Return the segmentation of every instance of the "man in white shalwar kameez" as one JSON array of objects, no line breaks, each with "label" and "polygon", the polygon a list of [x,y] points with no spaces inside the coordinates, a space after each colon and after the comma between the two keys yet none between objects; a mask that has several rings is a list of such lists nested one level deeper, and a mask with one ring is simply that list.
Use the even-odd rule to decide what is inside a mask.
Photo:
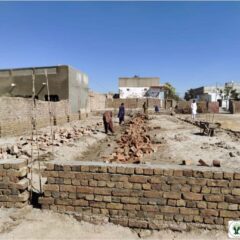
[{"label": "man in white shalwar kameez", "polygon": [[192,117],[193,121],[195,119],[197,112],[197,105],[195,100],[194,99],[192,103],[191,103]]}]

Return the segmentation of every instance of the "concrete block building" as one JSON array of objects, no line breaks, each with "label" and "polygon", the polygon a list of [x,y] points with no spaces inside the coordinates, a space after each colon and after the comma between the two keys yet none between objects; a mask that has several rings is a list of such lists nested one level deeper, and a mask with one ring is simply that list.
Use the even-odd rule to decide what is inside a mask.
[{"label": "concrete block building", "polygon": [[31,98],[33,94],[33,79],[34,77],[35,94],[36,98],[43,101],[48,100],[47,81],[48,78],[49,93],[49,97],[51,101],[69,100],[71,111],[74,112],[84,109],[86,110],[88,102],[88,76],[84,73],[67,65],[61,65],[57,66],[37,67],[22,68],[4,69],[0,69],[0,96]]},{"label": "concrete block building", "polygon": [[158,77],[141,77],[135,76],[133,77],[120,77],[119,80],[119,97],[123,99],[130,98],[142,98],[147,97],[146,94],[151,87],[156,87],[160,86],[160,78]]}]

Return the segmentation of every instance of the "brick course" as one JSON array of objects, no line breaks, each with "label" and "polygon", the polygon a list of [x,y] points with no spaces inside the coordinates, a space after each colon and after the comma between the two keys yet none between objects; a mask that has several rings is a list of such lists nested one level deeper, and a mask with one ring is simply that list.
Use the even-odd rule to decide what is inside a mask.
[{"label": "brick course", "polygon": [[[114,165],[101,163],[75,162],[66,166],[55,161],[48,164],[44,174],[48,179],[45,189],[44,196],[40,199],[43,209],[52,209],[59,212],[65,212],[82,213],[81,219],[91,218],[91,215],[103,216],[108,218],[110,222],[136,228],[160,229],[160,226],[153,225],[153,221],[160,219],[166,221],[181,222],[189,224],[201,223],[212,227],[223,226],[229,219],[240,220],[240,197],[239,195],[240,185],[235,183],[239,180],[232,180],[232,175],[237,179],[239,173],[228,172],[213,168],[209,172],[209,168],[197,167],[192,169],[182,166],[176,166],[176,169],[167,169],[160,165],[149,166],[145,165],[122,165],[118,164]],[[58,184],[58,176],[62,176],[63,180]],[[70,181],[65,183],[66,178]],[[124,219],[120,217],[124,215]]]}]

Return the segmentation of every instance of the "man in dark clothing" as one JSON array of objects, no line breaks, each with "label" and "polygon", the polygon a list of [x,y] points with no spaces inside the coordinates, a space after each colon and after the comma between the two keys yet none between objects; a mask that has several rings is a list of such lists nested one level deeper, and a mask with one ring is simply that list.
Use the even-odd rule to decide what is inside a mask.
[{"label": "man in dark clothing", "polygon": [[119,124],[121,125],[122,122],[124,122],[125,110],[124,104],[123,102],[119,108],[118,119],[119,117]]},{"label": "man in dark clothing", "polygon": [[104,111],[103,117],[103,121],[106,135],[107,134],[109,129],[111,133],[115,132],[113,130],[112,113],[111,111],[110,111],[106,111],[105,113]]}]

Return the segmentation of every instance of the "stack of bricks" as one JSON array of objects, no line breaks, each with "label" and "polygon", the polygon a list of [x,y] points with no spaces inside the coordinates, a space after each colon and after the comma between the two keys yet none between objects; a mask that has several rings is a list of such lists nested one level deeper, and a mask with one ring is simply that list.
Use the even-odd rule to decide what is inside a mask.
[{"label": "stack of bricks", "polygon": [[47,183],[44,187],[44,195],[40,200],[43,209],[49,209],[60,212],[68,212],[76,215],[83,219],[94,215],[107,218],[111,222],[132,228],[161,229],[163,222],[171,222],[188,224],[198,226],[202,225],[209,228],[222,228],[227,225],[229,220],[235,220],[240,219],[240,173],[220,170],[215,168],[178,166],[165,167],[160,165],[138,165],[108,164],[93,162],[73,162],[64,164],[60,164],[56,161],[48,164],[44,174],[47,179]]},{"label": "stack of bricks", "polygon": [[0,207],[15,208],[21,208],[27,205],[28,204],[29,194],[28,190],[29,182],[27,178],[28,169],[26,160],[19,160],[13,159],[15,160],[1,160],[0,163]]}]

